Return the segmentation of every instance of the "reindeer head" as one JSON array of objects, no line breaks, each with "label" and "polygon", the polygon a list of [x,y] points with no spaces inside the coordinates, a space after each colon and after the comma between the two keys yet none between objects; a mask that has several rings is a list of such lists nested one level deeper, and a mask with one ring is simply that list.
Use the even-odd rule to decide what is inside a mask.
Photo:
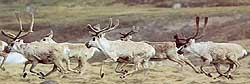
[{"label": "reindeer head", "polygon": [[34,19],[34,15],[35,14],[31,13],[31,21],[30,30],[24,34],[22,35],[21,35],[24,30],[23,29],[22,22],[20,17],[18,13],[16,13],[16,16],[18,23],[19,21],[20,29],[17,35],[13,34],[9,32],[1,31],[2,34],[12,40],[11,41],[11,42],[8,43],[8,47],[7,45],[1,53],[6,53],[2,56],[4,56],[4,61],[3,59],[1,66],[0,66],[1,68],[3,64],[6,59],[6,58],[8,54],[9,53],[13,50],[13,46],[17,46],[18,45],[23,44],[23,40],[21,40],[22,38],[28,35],[34,31],[32,31],[33,29]]},{"label": "reindeer head", "polygon": [[105,45],[104,42],[105,42],[105,38],[104,37],[105,33],[110,31],[118,27],[119,23],[119,20],[116,21],[118,22],[114,25],[113,26],[112,19],[111,17],[110,19],[110,24],[106,27],[102,29],[101,29],[99,24],[95,26],[94,27],[89,24],[88,23],[88,28],[89,28],[93,31],[89,31],[89,33],[90,33],[92,37],[90,41],[89,41],[85,44],[88,48],[92,47],[96,47],[97,48],[101,46],[99,45]]},{"label": "reindeer head", "polygon": [[40,42],[49,43],[56,43],[53,39],[53,31],[51,29],[50,33],[49,33],[43,37],[40,41]]},{"label": "reindeer head", "polygon": [[[189,45],[196,42],[194,41],[201,38],[205,35],[204,34],[205,30],[207,26],[208,21],[208,17],[205,17],[203,29],[200,35],[198,34],[200,33],[199,30],[200,29],[199,24],[200,17],[197,16],[196,19],[196,33],[195,34],[191,36],[184,40],[187,42],[183,45],[185,46]],[[181,35],[176,35],[173,37],[177,38]]]},{"label": "reindeer head", "polygon": [[134,25],[133,28],[127,33],[121,33],[120,31],[120,35],[123,35],[119,38],[123,41],[128,41],[132,39],[132,35],[138,32],[139,28],[137,26],[137,29]]}]

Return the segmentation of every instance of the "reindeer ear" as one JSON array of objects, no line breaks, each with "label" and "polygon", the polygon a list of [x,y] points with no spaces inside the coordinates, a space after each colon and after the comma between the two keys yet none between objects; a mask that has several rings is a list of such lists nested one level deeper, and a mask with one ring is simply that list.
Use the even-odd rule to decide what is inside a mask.
[{"label": "reindeer ear", "polygon": [[21,38],[19,42],[21,43],[25,43],[24,42]]},{"label": "reindeer ear", "polygon": [[99,34],[98,37],[101,38],[105,36],[105,33],[101,34]]},{"label": "reindeer ear", "polygon": [[48,37],[53,38],[53,31],[51,29]]},{"label": "reindeer ear", "polygon": [[53,38],[53,31],[51,29],[49,34],[48,32],[48,34],[44,37],[48,37]]}]

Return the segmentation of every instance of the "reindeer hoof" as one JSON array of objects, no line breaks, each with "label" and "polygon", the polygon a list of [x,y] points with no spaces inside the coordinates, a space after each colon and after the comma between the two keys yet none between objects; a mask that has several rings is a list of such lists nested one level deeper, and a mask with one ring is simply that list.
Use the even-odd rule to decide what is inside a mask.
[{"label": "reindeer hoof", "polygon": [[3,67],[0,68],[2,69],[0,70],[5,71],[5,68]]},{"label": "reindeer hoof", "polygon": [[208,73],[207,75],[208,77],[212,77],[211,73]]},{"label": "reindeer hoof", "polygon": [[105,74],[103,72],[101,75],[101,78],[103,78]]},{"label": "reindeer hoof", "polygon": [[26,71],[23,75],[23,77],[24,79],[27,75]]},{"label": "reindeer hoof", "polygon": [[220,74],[220,75],[214,78],[215,79],[219,78],[223,76],[226,77],[226,75],[224,75]]},{"label": "reindeer hoof", "polygon": [[126,70],[122,70],[123,74],[125,74],[129,72]]},{"label": "reindeer hoof", "polygon": [[38,73],[43,77],[46,76],[41,72]]},{"label": "reindeer hoof", "polygon": [[201,74],[204,72],[198,71],[196,71],[196,73]]},{"label": "reindeer hoof", "polygon": [[46,79],[43,77],[38,77],[41,79]]},{"label": "reindeer hoof", "polygon": [[128,71],[126,70],[123,71],[126,73],[128,73]]},{"label": "reindeer hoof", "polygon": [[119,77],[122,79],[126,77],[123,75]]},{"label": "reindeer hoof", "polygon": [[229,79],[233,79],[234,78],[230,75],[229,74],[227,78]]}]

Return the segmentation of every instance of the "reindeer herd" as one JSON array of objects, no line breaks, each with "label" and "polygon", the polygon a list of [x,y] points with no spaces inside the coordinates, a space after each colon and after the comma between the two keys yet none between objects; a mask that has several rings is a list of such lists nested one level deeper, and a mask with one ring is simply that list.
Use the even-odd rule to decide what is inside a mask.
[{"label": "reindeer herd", "polygon": [[[211,41],[205,42],[196,42],[194,41],[204,36],[204,32],[207,26],[208,21],[208,17],[205,17],[203,31],[200,31],[199,21],[201,17],[196,17],[196,32],[193,36],[186,38],[180,38],[180,34],[177,34],[173,37],[177,40],[174,42],[156,42],[142,41],[140,42],[132,41],[132,35],[140,31],[134,26],[130,32],[126,33],[120,33],[120,40],[116,40],[112,41],[105,38],[105,34],[115,29],[119,26],[119,20],[114,24],[111,18],[108,27],[102,27],[98,24],[93,26],[94,25],[88,24],[87,26],[90,30],[91,39],[89,41],[80,43],[58,43],[53,40],[53,30],[39,41],[28,43],[23,43],[23,37],[27,36],[33,32],[34,18],[34,14],[30,13],[31,18],[31,22],[30,27],[28,32],[21,34],[24,32],[21,19],[19,14],[16,14],[17,20],[19,23],[20,27],[19,31],[17,35],[2,30],[1,33],[12,41],[7,43],[3,41],[0,42],[2,51],[0,54],[3,58],[0,68],[5,71],[3,65],[10,52],[16,52],[21,54],[28,60],[24,63],[23,74],[24,79],[27,76],[26,67],[29,63],[31,66],[29,69],[30,73],[36,74],[39,78],[43,79],[47,76],[56,71],[59,71],[62,75],[67,74],[71,72],[82,74],[89,60],[97,54],[94,53],[99,53],[100,57],[110,59],[118,64],[117,65],[114,72],[121,74],[120,78],[124,78],[139,71],[148,70],[150,61],[156,61],[169,60],[177,63],[182,67],[186,64],[190,66],[197,74],[204,74],[209,77],[213,77],[210,73],[203,69],[205,66],[212,65],[214,66],[219,76],[214,78],[225,77],[232,80],[232,73],[240,66],[239,59],[246,57],[248,53],[243,47],[237,44],[229,43],[216,43]],[[198,58],[202,59],[202,65],[198,68],[192,64],[192,62],[185,56],[185,52],[189,52],[194,54]],[[54,65],[52,70],[45,74],[42,72],[35,71],[34,69],[38,63],[47,64],[52,64]],[[75,69],[71,68],[71,62],[70,58],[73,58],[77,59],[78,65]],[[220,67],[221,64],[229,65],[228,69],[225,73],[221,72]],[[105,59],[102,59],[102,64],[100,68],[100,74],[101,78],[104,77],[103,66],[105,62]],[[131,71],[125,70],[124,67],[128,64],[133,64],[133,70]],[[62,64],[65,63],[66,67]]]}]

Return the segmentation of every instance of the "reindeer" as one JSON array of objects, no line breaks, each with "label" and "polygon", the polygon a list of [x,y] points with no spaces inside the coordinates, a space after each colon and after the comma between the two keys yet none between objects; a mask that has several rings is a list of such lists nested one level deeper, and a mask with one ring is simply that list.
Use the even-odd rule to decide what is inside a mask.
[{"label": "reindeer", "polygon": [[[9,58],[5,60],[5,63],[14,64],[18,64],[23,63],[28,59],[26,59],[21,55],[17,53],[10,53],[8,57]],[[0,41],[0,51],[3,51],[5,46],[9,45],[5,42],[3,41]],[[4,56],[0,55],[1,56],[0,60],[3,61],[3,58],[2,57]],[[5,70],[4,67],[0,68],[4,71]]]},{"label": "reindeer", "polygon": [[[26,36],[27,36],[33,32],[34,19],[34,15],[35,14],[31,13],[31,24],[29,30],[29,31],[22,35],[20,34],[22,34],[24,30],[23,29],[21,20],[19,14],[16,14],[17,19],[20,25],[20,29],[17,35],[15,35],[11,33],[3,31],[1,31],[2,34],[7,37],[13,40],[6,46],[2,52],[1,52],[4,58],[3,62],[2,62],[0,66],[1,68],[5,61],[5,60],[10,52],[16,52],[21,54],[24,55],[27,60],[25,63],[23,70],[23,77],[25,78],[27,74],[25,70],[27,65],[29,64],[33,64],[32,65],[30,68],[30,72],[40,76],[39,78],[44,78],[57,70],[57,69],[61,71],[62,74],[67,73],[67,72],[63,66],[62,65],[62,61],[65,60],[67,64],[68,69],[71,71],[74,71],[70,69],[69,62],[67,56],[65,56],[64,52],[61,52],[65,49],[63,47],[59,45],[39,43],[40,42],[24,43],[23,42],[22,38]],[[46,74],[45,75],[41,72],[39,72],[39,73],[33,70],[38,63],[47,64],[54,64],[54,66],[52,70]]]},{"label": "reindeer", "polygon": [[[196,73],[200,73],[200,71],[193,65],[189,59],[183,56],[183,54],[180,54],[177,52],[178,50],[176,46],[176,43],[174,42],[152,42],[144,41],[154,47],[156,51],[156,55],[151,58],[150,57],[150,61],[160,61],[170,59],[168,60],[178,63],[181,67],[181,71],[183,67],[183,66],[185,63],[189,65]],[[138,32],[138,29],[137,31],[134,25],[133,28],[133,29],[127,33],[121,33],[119,34],[123,36],[120,37],[120,40],[125,41],[131,41],[132,37],[132,35]]]},{"label": "reindeer", "polygon": [[139,30],[139,28],[134,26],[133,27],[129,32],[125,33],[120,32],[119,34],[121,35],[120,40],[125,41],[131,41],[132,37],[132,35],[138,32]]},{"label": "reindeer", "polygon": [[[5,42],[3,41],[0,41],[1,51],[3,51],[5,47],[5,46],[9,45]],[[4,58],[5,54],[6,53],[0,53],[0,56],[3,56]],[[0,67],[4,72],[5,68],[4,67]],[[2,65],[4,62],[3,61],[7,60],[5,59],[2,60]],[[2,66],[1,64],[0,66]]]},{"label": "reindeer", "polygon": [[90,49],[86,47],[84,43],[58,43],[53,40],[53,31],[51,30],[49,34],[48,34],[40,40],[40,42],[47,43],[58,44],[64,46],[65,46],[66,49],[70,49],[69,50],[64,52],[68,53],[68,57],[73,57],[77,59],[78,61],[78,66],[74,69],[77,70],[78,70],[81,75],[83,70],[84,72],[84,70],[81,69],[84,67],[86,67],[87,60],[91,58],[94,54],[96,52],[96,48],[90,48]]},{"label": "reindeer", "polygon": [[[186,42],[183,46],[182,44],[183,49],[197,55],[197,57],[201,58],[203,60],[203,64],[199,67],[202,72],[203,73],[209,77],[212,77],[211,73],[208,73],[208,72],[204,70],[204,66],[206,66],[212,64],[214,65],[219,76],[215,78],[221,77],[223,76],[229,78],[227,79],[232,79],[231,73],[235,71],[238,67],[239,69],[240,64],[238,60],[245,57],[247,55],[247,51],[241,46],[237,44],[231,43],[217,43],[210,41],[206,42],[202,42],[196,43],[195,40],[196,38],[196,40],[204,36],[204,34],[198,35],[199,29],[199,17],[196,17],[196,20],[197,30],[195,35],[186,39],[187,44]],[[220,64],[229,64],[229,66],[228,70],[224,73],[223,74],[220,70]],[[205,19],[205,24],[207,21],[207,16]],[[204,33],[204,28],[203,31],[202,33]],[[235,69],[234,67],[235,65]]]},{"label": "reindeer", "polygon": [[[113,30],[118,27],[119,23],[119,20],[117,20],[117,25],[116,23],[113,27],[112,20],[113,19],[110,19],[110,23],[108,27],[101,29],[97,29],[88,24],[88,28],[89,28],[93,31],[89,31],[92,36],[91,40],[86,43],[86,46],[89,48],[94,47],[101,51],[105,56],[107,56],[113,60],[118,63],[115,70],[117,74],[118,73],[122,73],[122,77],[121,75],[120,78],[124,78],[128,75],[132,74],[139,71],[139,70],[148,69],[148,63],[150,58],[155,55],[155,50],[152,46],[147,44],[147,43],[142,42],[124,41],[117,40],[115,41],[111,41],[105,38],[105,33],[110,31]],[[129,63],[134,63],[134,70],[130,72],[127,72],[129,71],[123,69],[124,66],[128,64]],[[104,76],[104,74],[101,67],[100,73],[102,78]],[[140,66],[141,65],[143,66]]]}]

